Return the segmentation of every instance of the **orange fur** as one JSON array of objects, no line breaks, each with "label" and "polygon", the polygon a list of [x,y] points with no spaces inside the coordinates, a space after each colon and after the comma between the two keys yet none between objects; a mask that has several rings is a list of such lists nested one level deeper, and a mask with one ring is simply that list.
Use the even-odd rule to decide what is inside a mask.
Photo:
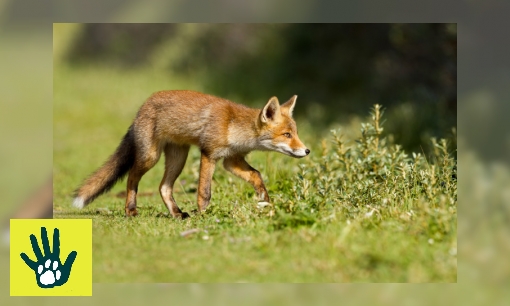
[{"label": "orange fur", "polygon": [[116,151],[102,167],[92,174],[76,192],[74,205],[78,207],[85,206],[102,193],[107,191],[121,178],[129,172],[127,186],[126,206],[125,211],[128,216],[136,216],[136,196],[139,182],[143,175],[156,164],[163,151],[166,159],[165,174],[160,186],[161,197],[172,215],[183,218],[189,216],[180,210],[173,198],[173,184],[183,168],[190,145],[198,146],[202,152],[197,202],[199,211],[204,211],[209,204],[211,196],[211,182],[216,162],[220,159],[224,159],[224,166],[229,171],[253,185],[261,201],[270,201],[260,174],[247,163],[244,158],[251,150],[274,150],[295,157],[304,157],[310,152],[299,139],[295,122],[291,119],[297,95],[280,106],[276,97],[271,98],[262,110],[250,108],[221,98],[192,91],[161,91],[152,95],[141,107],[131,127]]}]

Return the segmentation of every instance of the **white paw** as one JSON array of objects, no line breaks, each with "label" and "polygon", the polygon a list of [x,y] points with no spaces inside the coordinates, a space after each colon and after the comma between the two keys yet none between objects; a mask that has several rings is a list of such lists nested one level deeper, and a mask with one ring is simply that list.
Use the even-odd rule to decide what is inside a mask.
[{"label": "white paw", "polygon": [[258,202],[257,205],[261,208],[271,205],[269,202],[261,201],[262,202]]},{"label": "white paw", "polygon": [[44,267],[42,264],[38,266],[37,272],[39,275],[39,280],[41,284],[46,285],[50,285],[54,284],[56,280],[59,280],[61,276],[61,272],[58,269],[59,265],[57,261],[52,262],[49,258],[44,264]]}]

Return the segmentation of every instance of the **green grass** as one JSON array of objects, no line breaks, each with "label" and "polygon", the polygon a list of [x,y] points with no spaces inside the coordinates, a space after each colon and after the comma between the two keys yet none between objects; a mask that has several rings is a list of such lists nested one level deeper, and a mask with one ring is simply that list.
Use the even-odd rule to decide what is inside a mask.
[{"label": "green grass", "polygon": [[[206,213],[183,220],[171,219],[159,195],[158,187],[163,174],[163,159],[143,177],[139,188],[138,217],[124,218],[124,198],[125,180],[81,211],[71,207],[73,190],[112,153],[127,129],[141,104],[152,92],[164,89],[202,89],[197,84],[152,70],[120,72],[103,68],[80,68],[55,67],[54,79],[54,218],[93,218],[93,276],[95,282],[457,282],[457,195],[456,162],[448,153],[446,141],[434,141],[435,152],[426,158],[423,154],[408,155],[382,134],[380,107],[374,107],[371,117],[354,132],[352,127],[336,130],[321,139],[306,120],[299,118],[297,122],[301,139],[313,150],[309,157],[297,160],[278,153],[253,152],[247,160],[261,172],[272,199],[272,206],[258,208],[251,186],[226,172],[219,162],[214,176],[211,205]],[[182,210],[190,212],[196,209],[196,192],[200,152],[194,148],[176,185],[175,197]],[[357,139],[348,139],[342,135],[362,135]],[[180,234],[191,229],[198,230],[184,237]]]}]

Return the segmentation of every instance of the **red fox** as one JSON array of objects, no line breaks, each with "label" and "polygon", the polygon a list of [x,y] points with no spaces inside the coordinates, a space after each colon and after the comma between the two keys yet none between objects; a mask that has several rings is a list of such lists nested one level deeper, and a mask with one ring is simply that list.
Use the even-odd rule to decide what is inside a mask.
[{"label": "red fox", "polygon": [[78,208],[82,208],[113,187],[116,182],[128,174],[125,213],[128,217],[137,215],[136,204],[136,196],[139,182],[142,176],[157,163],[163,151],[165,155],[165,173],[160,185],[160,194],[171,215],[177,218],[186,218],[190,215],[180,210],[173,197],[174,183],[182,171],[191,145],[197,145],[201,151],[200,169],[197,202],[199,212],[203,212],[208,206],[211,198],[211,183],[216,162],[222,158],[225,169],[251,184],[261,202],[270,202],[269,197],[260,173],[245,161],[245,156],[252,150],[267,150],[276,151],[300,159],[311,152],[298,138],[296,124],[292,117],[297,95],[280,106],[277,97],[272,97],[262,109],[254,109],[217,97],[193,91],[182,90],[158,91],[150,96],[139,110],[133,122],[113,155],[76,190],[73,205]]}]

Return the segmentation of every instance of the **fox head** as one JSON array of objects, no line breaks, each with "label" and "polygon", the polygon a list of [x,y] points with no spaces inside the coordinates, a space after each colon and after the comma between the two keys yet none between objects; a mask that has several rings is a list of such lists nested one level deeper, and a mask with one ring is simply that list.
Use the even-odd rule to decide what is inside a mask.
[{"label": "fox head", "polygon": [[311,152],[300,140],[298,136],[296,124],[292,117],[293,110],[295,106],[297,95],[295,95],[285,103],[280,105],[276,97],[272,97],[260,112],[259,119],[260,132],[258,140],[262,148],[268,150],[275,151],[297,158],[303,158]]}]

